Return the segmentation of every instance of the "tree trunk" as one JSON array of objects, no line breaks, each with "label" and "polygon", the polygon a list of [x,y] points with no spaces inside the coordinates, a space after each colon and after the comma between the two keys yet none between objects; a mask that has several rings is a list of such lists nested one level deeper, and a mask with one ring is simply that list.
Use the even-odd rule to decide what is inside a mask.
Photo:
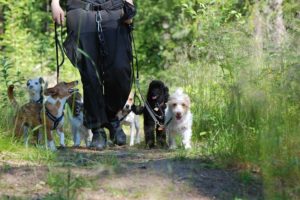
[{"label": "tree trunk", "polygon": [[[254,21],[253,19],[254,27],[254,36],[257,42],[260,46],[257,48],[261,49],[264,47],[276,49],[279,49],[282,45],[285,39],[286,33],[286,29],[284,24],[282,6],[283,0],[269,0],[266,2],[257,0],[254,6]],[[262,43],[266,42],[265,45]]]},{"label": "tree trunk", "polygon": [[267,13],[266,11],[267,17],[267,23],[269,39],[274,45],[275,48],[280,48],[284,41],[286,34],[286,29],[284,24],[282,6],[283,0],[268,0],[267,5]]}]

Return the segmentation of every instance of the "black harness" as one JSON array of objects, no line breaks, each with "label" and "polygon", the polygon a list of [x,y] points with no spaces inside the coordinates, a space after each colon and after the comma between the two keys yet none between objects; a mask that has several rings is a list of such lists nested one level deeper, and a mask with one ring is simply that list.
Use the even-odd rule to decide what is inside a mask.
[{"label": "black harness", "polygon": [[51,130],[55,130],[59,124],[62,120],[64,116],[64,111],[60,117],[58,117],[58,118],[51,114],[49,110],[45,107],[45,113],[48,118],[52,121],[53,121],[53,126]]}]

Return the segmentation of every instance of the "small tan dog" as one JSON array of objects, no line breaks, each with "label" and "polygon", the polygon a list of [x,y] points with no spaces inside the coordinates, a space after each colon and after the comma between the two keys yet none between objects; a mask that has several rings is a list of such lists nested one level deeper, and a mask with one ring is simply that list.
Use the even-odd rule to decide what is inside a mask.
[{"label": "small tan dog", "polygon": [[[43,108],[43,104],[38,103],[30,102],[18,108],[17,113],[15,119],[15,135],[18,139],[24,134],[24,130],[26,130],[29,128],[34,128],[42,125],[46,132],[48,141],[48,146],[52,151],[57,150],[50,130],[57,130],[57,132],[60,136],[60,142],[61,146],[64,146],[64,137],[63,128],[64,116],[64,112],[63,112],[66,101],[72,94],[78,90],[73,88],[78,84],[78,81],[74,81],[68,83],[64,82],[60,82],[55,86],[51,88],[46,89],[44,93],[47,98],[44,104],[44,110]],[[9,98],[13,105],[17,105],[17,102],[13,94],[14,85],[10,85],[7,92]]]},{"label": "small tan dog", "polygon": [[83,124],[83,102],[81,94],[77,92],[71,95],[67,100],[67,104],[69,105],[70,111],[67,116],[68,119],[71,125],[72,134],[73,136],[73,140],[74,144],[73,147],[79,147],[82,139],[84,140],[86,147],[89,147],[92,138],[92,134],[91,130],[86,128]]}]

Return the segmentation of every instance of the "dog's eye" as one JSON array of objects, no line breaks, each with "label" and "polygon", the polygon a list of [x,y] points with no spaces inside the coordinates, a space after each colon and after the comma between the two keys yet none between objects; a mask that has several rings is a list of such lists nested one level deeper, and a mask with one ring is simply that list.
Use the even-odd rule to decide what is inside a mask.
[{"label": "dog's eye", "polygon": [[178,105],[175,103],[173,103],[172,106],[175,107]]},{"label": "dog's eye", "polygon": [[35,85],[38,85],[38,82],[35,82]]},{"label": "dog's eye", "polygon": [[27,86],[31,85],[29,84],[31,83],[27,82]]},{"label": "dog's eye", "polygon": [[185,107],[186,107],[186,104],[182,103],[182,106]]},{"label": "dog's eye", "polygon": [[130,98],[129,97],[129,101],[132,101],[134,99]]}]

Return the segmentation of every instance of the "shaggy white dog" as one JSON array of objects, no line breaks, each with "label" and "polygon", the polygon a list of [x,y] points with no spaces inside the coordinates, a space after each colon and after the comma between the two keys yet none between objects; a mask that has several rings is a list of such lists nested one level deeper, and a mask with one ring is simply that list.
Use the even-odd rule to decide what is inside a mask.
[{"label": "shaggy white dog", "polygon": [[188,95],[184,93],[182,89],[178,88],[169,98],[167,105],[165,125],[166,131],[168,136],[169,146],[170,149],[175,149],[176,147],[176,143],[175,138],[178,133],[182,138],[182,142],[184,146],[185,150],[191,148],[192,125],[192,114],[190,110],[190,99]]}]

